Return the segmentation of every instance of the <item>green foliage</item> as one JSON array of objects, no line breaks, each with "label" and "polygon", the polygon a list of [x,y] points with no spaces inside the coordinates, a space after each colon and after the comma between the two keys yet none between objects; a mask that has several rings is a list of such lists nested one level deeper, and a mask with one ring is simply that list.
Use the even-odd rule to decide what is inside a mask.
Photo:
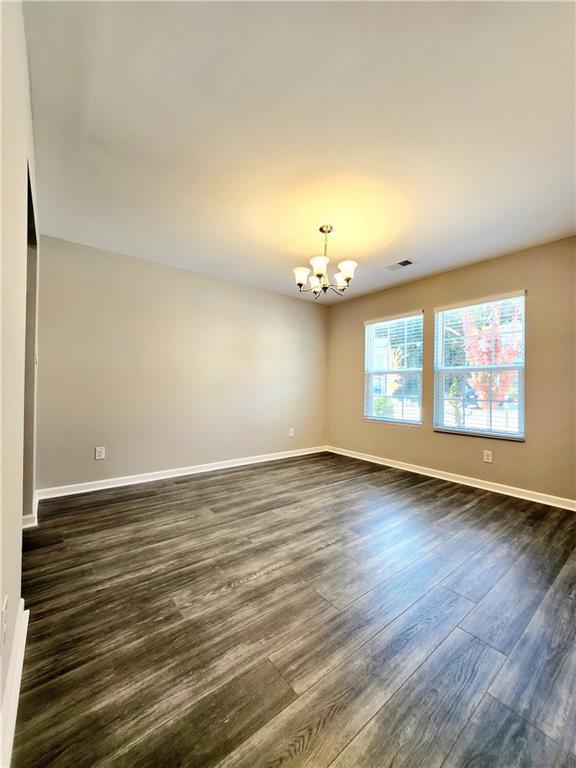
[{"label": "green foliage", "polygon": [[394,417],[394,407],[393,398],[386,396],[375,396],[373,399],[373,415],[376,417]]},{"label": "green foliage", "polygon": [[450,398],[449,403],[453,411],[454,419],[457,426],[463,426],[463,414],[461,396],[459,384],[457,378],[453,377],[449,387],[449,392]]}]

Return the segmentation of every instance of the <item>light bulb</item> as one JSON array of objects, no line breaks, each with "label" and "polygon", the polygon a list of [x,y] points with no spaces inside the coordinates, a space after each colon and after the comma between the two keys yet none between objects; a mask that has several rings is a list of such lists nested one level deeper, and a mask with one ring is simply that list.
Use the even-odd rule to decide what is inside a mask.
[{"label": "light bulb", "polygon": [[358,265],[356,261],[350,260],[339,262],[338,267],[345,279],[352,279],[354,275],[354,272]]},{"label": "light bulb", "polygon": [[318,296],[322,289],[322,282],[317,276],[313,275],[309,279],[309,285],[313,292],[315,296]]},{"label": "light bulb", "polygon": [[337,272],[334,277],[335,282],[338,289],[342,289],[342,290],[347,288],[347,283],[344,274],[341,272]]},{"label": "light bulb", "polygon": [[326,272],[327,266],[329,262],[328,257],[324,256],[316,256],[311,259],[310,263],[312,266],[314,274],[318,276],[323,276]]},{"label": "light bulb", "polygon": [[306,283],[311,270],[307,267],[298,267],[293,269],[293,271],[295,278],[296,284],[300,287],[304,286]]},{"label": "light bulb", "polygon": [[321,283],[320,279],[316,276],[315,275],[311,275],[309,279],[309,285],[313,290],[322,288],[321,287]]}]

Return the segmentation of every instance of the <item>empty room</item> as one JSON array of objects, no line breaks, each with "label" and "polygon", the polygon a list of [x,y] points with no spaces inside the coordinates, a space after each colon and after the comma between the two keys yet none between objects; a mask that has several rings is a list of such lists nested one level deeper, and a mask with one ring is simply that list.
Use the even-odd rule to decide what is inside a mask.
[{"label": "empty room", "polygon": [[235,1],[68,2],[0,0],[2,117],[1,126],[1,761],[6,768],[576,768],[576,6],[573,2]]}]

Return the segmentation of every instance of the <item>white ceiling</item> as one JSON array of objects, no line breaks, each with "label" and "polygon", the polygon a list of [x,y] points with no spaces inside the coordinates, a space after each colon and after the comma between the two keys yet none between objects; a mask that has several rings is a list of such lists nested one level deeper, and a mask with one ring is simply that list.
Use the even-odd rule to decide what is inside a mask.
[{"label": "white ceiling", "polygon": [[[326,221],[336,227],[329,256],[356,258],[360,265],[350,296],[575,233],[574,80],[574,4],[529,2],[408,3],[318,2],[300,3],[28,2],[25,10],[32,85],[41,233],[295,295],[291,269],[318,253],[322,241],[316,227]],[[402,259],[412,259],[417,265],[399,273],[385,268]]]}]

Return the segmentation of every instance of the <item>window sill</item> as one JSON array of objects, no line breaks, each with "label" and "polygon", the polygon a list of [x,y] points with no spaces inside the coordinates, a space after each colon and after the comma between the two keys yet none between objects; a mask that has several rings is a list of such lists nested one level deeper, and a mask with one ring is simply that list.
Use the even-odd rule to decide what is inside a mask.
[{"label": "window sill", "polygon": [[364,416],[363,421],[367,422],[384,424],[388,424],[404,426],[413,427],[422,427],[422,422],[405,421],[393,419],[389,419],[369,417]]},{"label": "window sill", "polygon": [[516,442],[525,442],[525,436],[519,436],[485,432],[477,431],[471,431],[438,427],[433,427],[434,432],[455,435],[460,435],[490,439],[502,440]]}]

